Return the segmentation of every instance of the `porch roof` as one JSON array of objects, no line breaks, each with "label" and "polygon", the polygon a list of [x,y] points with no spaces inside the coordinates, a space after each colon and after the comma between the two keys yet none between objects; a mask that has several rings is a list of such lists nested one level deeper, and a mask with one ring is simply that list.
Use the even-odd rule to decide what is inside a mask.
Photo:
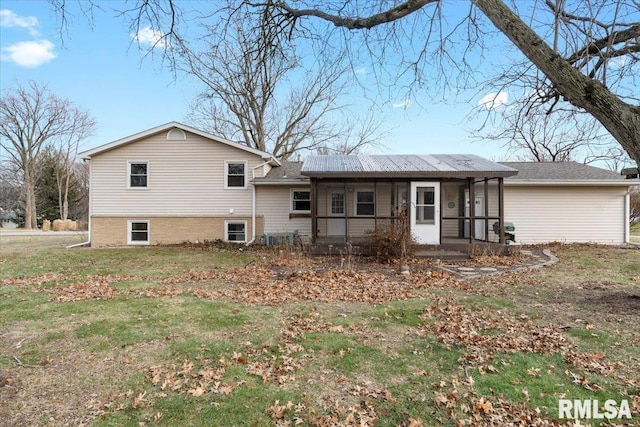
[{"label": "porch roof", "polygon": [[301,167],[300,174],[314,178],[375,178],[379,177],[392,178],[396,177],[411,178],[459,178],[482,177],[504,177],[516,175],[518,171],[508,166],[500,164],[472,154],[433,155],[360,155],[321,155],[309,156]]}]

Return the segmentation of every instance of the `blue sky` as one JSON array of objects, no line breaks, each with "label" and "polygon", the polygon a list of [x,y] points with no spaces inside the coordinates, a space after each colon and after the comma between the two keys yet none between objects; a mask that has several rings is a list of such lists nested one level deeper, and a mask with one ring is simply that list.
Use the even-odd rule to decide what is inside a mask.
[{"label": "blue sky", "polygon": [[[185,117],[190,102],[201,88],[192,77],[181,75],[175,76],[161,65],[160,55],[144,56],[154,35],[150,32],[140,35],[140,49],[129,29],[128,22],[109,11],[95,13],[92,27],[83,21],[81,15],[73,15],[66,35],[60,35],[58,17],[52,11],[49,3],[43,0],[10,1],[3,0],[0,4],[0,46],[1,52],[0,83],[3,90],[31,80],[47,84],[52,92],[89,111],[99,124],[96,134],[84,143],[81,149],[89,149],[173,120],[187,123]],[[424,95],[424,99],[407,100],[401,96],[376,106],[377,113],[385,119],[390,129],[389,135],[383,142],[388,149],[386,153],[473,153],[494,159],[504,159],[507,153],[498,143],[472,142],[470,132],[477,127],[483,118],[469,121],[468,116],[481,97],[468,101],[462,98],[458,104],[434,103]],[[104,2],[105,8],[118,3]]]}]

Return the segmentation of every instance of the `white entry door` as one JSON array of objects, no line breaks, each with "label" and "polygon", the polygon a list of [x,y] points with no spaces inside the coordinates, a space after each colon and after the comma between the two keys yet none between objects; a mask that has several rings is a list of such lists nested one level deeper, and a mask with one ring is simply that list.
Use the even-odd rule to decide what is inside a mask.
[{"label": "white entry door", "polygon": [[328,192],[328,201],[327,205],[329,217],[334,217],[328,219],[328,226],[327,235],[334,237],[346,235],[346,215],[345,193],[343,189],[338,190],[330,189]]},{"label": "white entry door", "polygon": [[419,244],[440,244],[440,182],[411,182],[411,198],[410,219],[411,229]]}]

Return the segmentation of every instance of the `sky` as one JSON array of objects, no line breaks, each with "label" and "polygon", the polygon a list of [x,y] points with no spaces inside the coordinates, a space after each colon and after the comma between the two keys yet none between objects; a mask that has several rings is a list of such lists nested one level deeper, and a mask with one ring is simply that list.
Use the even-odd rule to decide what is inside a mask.
[{"label": "sky", "polygon": [[[40,84],[47,84],[51,92],[88,111],[97,120],[97,132],[82,144],[81,150],[87,150],[175,120],[190,125],[185,119],[189,104],[202,88],[194,78],[186,75],[174,75],[162,63],[160,54],[146,55],[155,38],[152,28],[138,35],[131,33],[128,22],[109,11],[102,12],[96,11],[91,25],[79,15],[73,16],[66,33],[61,34],[59,18],[46,0],[0,0],[0,87],[3,91],[32,80]],[[493,102],[479,94],[476,99],[456,103],[435,103],[430,99],[408,99],[399,97],[376,106],[378,116],[385,118],[385,125],[389,130],[388,135],[382,142],[385,147],[381,152],[387,154],[472,153],[496,160],[506,159],[508,152],[498,143],[474,142],[470,133],[479,126],[483,118],[469,119],[468,115],[479,103],[488,102],[487,107],[496,106],[507,101],[507,93],[499,93]],[[102,2],[110,6],[118,2]]]}]

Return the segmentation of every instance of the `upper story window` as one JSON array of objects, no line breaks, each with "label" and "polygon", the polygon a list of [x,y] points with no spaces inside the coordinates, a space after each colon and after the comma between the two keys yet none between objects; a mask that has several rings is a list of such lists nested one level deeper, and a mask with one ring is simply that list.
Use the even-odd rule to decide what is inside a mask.
[{"label": "upper story window", "polygon": [[375,195],[374,191],[370,190],[360,190],[356,192],[356,216],[375,216]]},{"label": "upper story window", "polygon": [[138,161],[134,162],[128,162],[128,188],[148,188],[148,180],[149,166],[148,162],[144,161]]},{"label": "upper story window", "polygon": [[246,172],[247,166],[246,161],[226,161],[225,164],[225,188],[246,188]]},{"label": "upper story window", "polygon": [[292,190],[292,197],[291,195],[292,202],[291,213],[309,213],[311,209],[310,190]]}]

